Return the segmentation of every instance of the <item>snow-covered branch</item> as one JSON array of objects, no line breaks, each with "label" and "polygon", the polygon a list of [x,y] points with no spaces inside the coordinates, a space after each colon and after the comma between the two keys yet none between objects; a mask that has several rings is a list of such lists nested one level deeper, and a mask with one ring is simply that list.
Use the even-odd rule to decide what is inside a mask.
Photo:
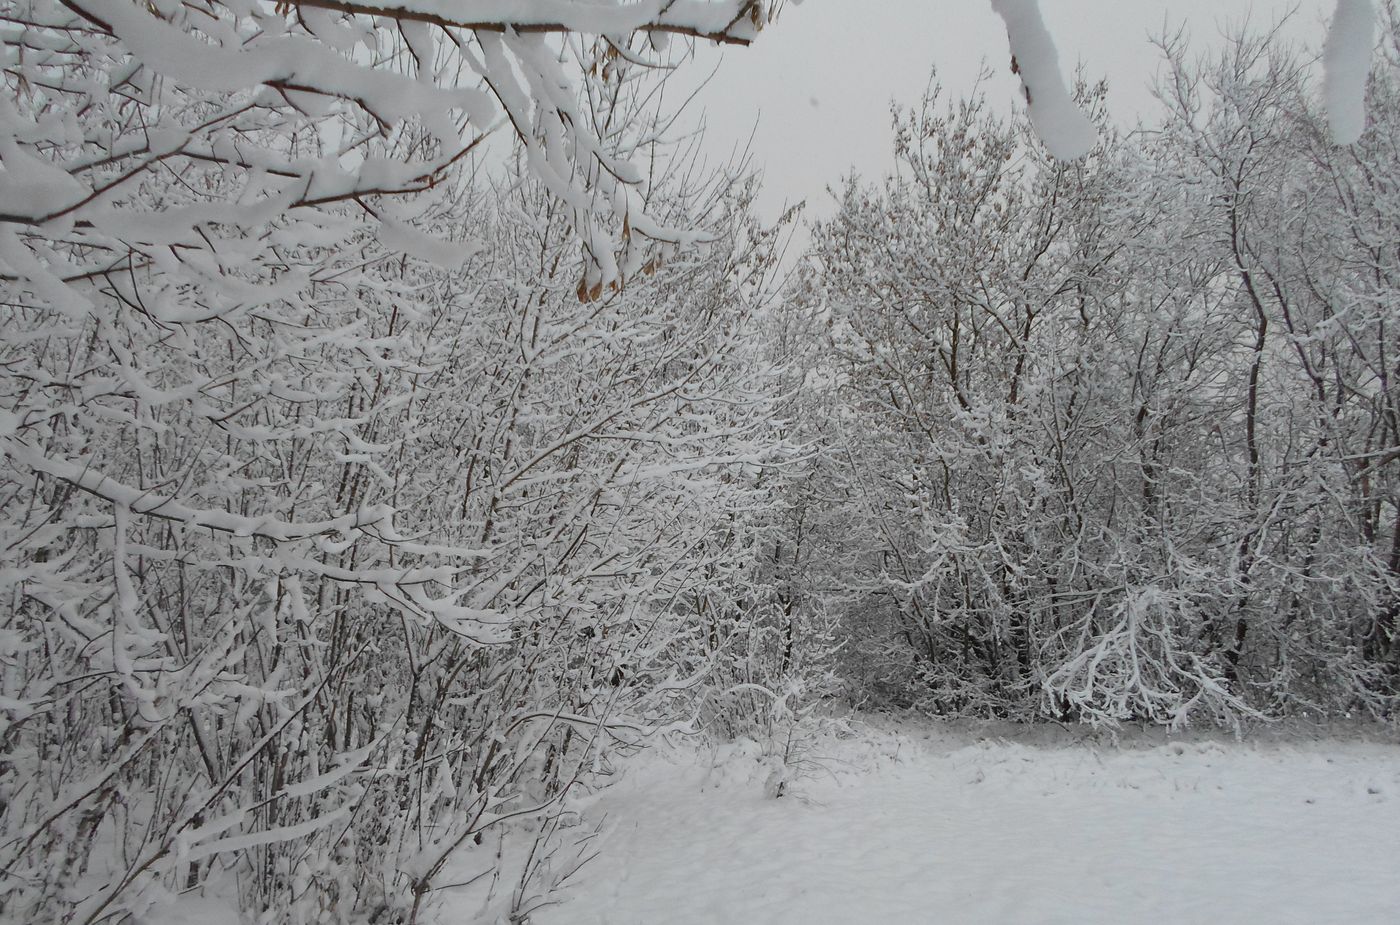
[{"label": "snow-covered branch", "polygon": [[765,0],[615,0],[609,3],[583,3],[572,0],[532,0],[502,3],[497,0],[468,0],[464,2],[436,2],[432,0],[393,0],[389,2],[338,0],[291,0],[293,6],[331,10],[343,13],[379,16],[393,19],[475,31],[550,32],[588,33],[624,37],[635,32],[666,33],[704,39],[724,44],[748,45],[766,21]]}]

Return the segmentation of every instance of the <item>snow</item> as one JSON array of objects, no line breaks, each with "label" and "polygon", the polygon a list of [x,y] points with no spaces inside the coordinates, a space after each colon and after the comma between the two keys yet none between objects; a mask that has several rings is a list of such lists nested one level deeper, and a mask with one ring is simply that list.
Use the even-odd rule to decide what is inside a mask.
[{"label": "snow", "polygon": [[1036,0],[993,0],[992,6],[1006,24],[1014,68],[1020,76],[1034,130],[1055,158],[1062,161],[1075,160],[1087,154],[1097,141],[1097,129],[1074,101],[1065,84],[1060,68],[1056,48],[1043,20]]},{"label": "snow", "polygon": [[1117,747],[1106,741],[1073,742],[1083,730],[1018,740],[929,727],[921,732],[869,733],[856,741],[822,743],[826,771],[799,781],[779,800],[763,796],[767,766],[741,748],[719,756],[646,756],[585,810],[585,822],[607,816],[598,855],[571,880],[573,892],[532,916],[533,925],[627,925],[645,923],[1056,922],[1392,923],[1400,920],[1400,881],[1394,877],[1394,859],[1400,856],[1400,746],[1357,739],[1261,742],[1157,737]]},{"label": "snow", "polygon": [[450,270],[458,269],[472,256],[482,250],[481,245],[470,241],[449,241],[437,239],[418,231],[406,223],[384,218],[378,223],[377,238],[385,247]]},{"label": "snow", "polygon": [[474,124],[488,124],[495,111],[488,94],[478,88],[430,85],[407,76],[361,66],[313,40],[293,35],[230,47],[205,42],[135,6],[88,3],[84,0],[74,5],[107,23],[129,53],[156,71],[193,89],[233,94],[261,84],[282,83],[334,97],[353,97],[381,118],[396,121],[421,113],[460,108]]},{"label": "snow", "polygon": [[1349,145],[1359,140],[1365,126],[1365,91],[1370,62],[1375,42],[1375,11],[1372,0],[1338,0],[1337,5],[1324,49],[1324,95],[1329,125],[1334,144]]},{"label": "snow", "polygon": [[86,196],[87,192],[70,174],[41,158],[30,154],[11,137],[7,138],[0,134],[0,205],[0,212],[26,222],[39,220],[72,207]]}]

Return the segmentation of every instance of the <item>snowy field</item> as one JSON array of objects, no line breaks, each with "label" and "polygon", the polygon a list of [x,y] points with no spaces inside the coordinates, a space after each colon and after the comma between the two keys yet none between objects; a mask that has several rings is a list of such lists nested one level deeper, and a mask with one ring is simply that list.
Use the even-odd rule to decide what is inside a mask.
[{"label": "snowy field", "polygon": [[[590,861],[530,919],[536,925],[735,923],[1065,922],[1400,923],[1400,747],[1375,737],[1272,737],[1262,740],[1136,738],[1115,744],[1076,730],[1019,735],[1005,728],[904,727],[818,744],[822,759],[780,799],[764,795],[772,773],[750,752],[649,754],[629,764],[584,810],[585,821],[607,817]],[[458,921],[466,909],[448,906],[443,921]]]}]

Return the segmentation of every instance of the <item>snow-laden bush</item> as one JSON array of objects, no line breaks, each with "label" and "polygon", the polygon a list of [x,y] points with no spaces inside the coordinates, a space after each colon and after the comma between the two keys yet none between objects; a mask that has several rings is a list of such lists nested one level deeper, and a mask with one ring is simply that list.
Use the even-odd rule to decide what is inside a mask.
[{"label": "snow-laden bush", "polygon": [[[1098,149],[1074,166],[1047,160],[1022,120],[997,118],[977,99],[942,106],[934,93],[896,122],[897,171],[880,185],[846,184],[835,217],[815,229],[811,277],[792,289],[788,312],[802,323],[810,385],[831,410],[808,424],[821,455],[819,487],[835,508],[813,539],[829,564],[814,581],[842,619],[842,664],[858,697],[943,714],[1225,723],[1302,709],[1394,715],[1400,672],[1396,594],[1400,584],[1400,496],[1393,378],[1382,358],[1396,351],[1394,222],[1397,56],[1388,51],[1370,86],[1370,130],[1351,150],[1337,150],[1311,95],[1303,60],[1271,39],[1239,36],[1213,62],[1190,62],[1182,44],[1168,43],[1161,123],[1124,138],[1103,127]],[[1102,89],[1080,88],[1083,105],[1096,112]]]},{"label": "snow-laden bush", "polygon": [[[747,213],[753,190],[722,174],[704,180],[661,151],[618,48],[635,29],[751,35],[756,22],[612,21],[621,33],[593,40],[426,25],[302,4],[33,3],[5,38],[7,91],[0,113],[4,227],[0,229],[0,547],[4,601],[0,746],[0,907],[6,917],[91,923],[138,916],[185,890],[222,895],[253,921],[413,921],[432,900],[447,860],[471,852],[495,828],[548,812],[602,750],[696,718],[685,688],[693,636],[681,599],[732,579],[749,547],[709,554],[779,452],[770,427],[773,375],[757,337],[773,252]],[[498,189],[467,172],[495,98],[515,120],[524,170]],[[653,178],[628,165],[642,137],[657,156]],[[687,6],[705,19],[742,7],[719,3]],[[576,96],[559,48],[580,59]],[[465,866],[495,863],[482,849]]]}]

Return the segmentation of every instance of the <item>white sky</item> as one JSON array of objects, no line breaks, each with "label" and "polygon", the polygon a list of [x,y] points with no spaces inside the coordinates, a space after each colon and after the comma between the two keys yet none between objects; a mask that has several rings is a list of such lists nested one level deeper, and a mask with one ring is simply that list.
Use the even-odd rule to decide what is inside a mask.
[{"label": "white sky", "polygon": [[[789,0],[785,11],[749,48],[717,49],[706,44],[685,67],[693,74],[719,69],[696,101],[707,112],[706,150],[712,160],[722,162],[753,133],[752,155],[766,176],[759,208],[766,219],[776,217],[784,203],[808,200],[807,216],[828,216],[832,199],[825,191],[852,169],[873,180],[892,167],[889,103],[915,103],[927,83],[931,67],[936,63],[946,99],[968,94],[985,62],[993,77],[986,85],[990,103],[1010,108],[1019,102],[1016,79],[1009,73],[1009,54],[1004,27],[987,0],[807,0],[799,6]],[[1148,36],[1185,24],[1195,49],[1206,51],[1218,44],[1224,26],[1245,19],[1264,27],[1295,9],[1284,34],[1314,50],[1320,49],[1334,0],[1041,0],[1041,9],[1058,46],[1062,66],[1067,74],[1081,61],[1089,79],[1108,78],[1110,112],[1121,125],[1151,118],[1154,104],[1149,88],[1160,59]]]}]

